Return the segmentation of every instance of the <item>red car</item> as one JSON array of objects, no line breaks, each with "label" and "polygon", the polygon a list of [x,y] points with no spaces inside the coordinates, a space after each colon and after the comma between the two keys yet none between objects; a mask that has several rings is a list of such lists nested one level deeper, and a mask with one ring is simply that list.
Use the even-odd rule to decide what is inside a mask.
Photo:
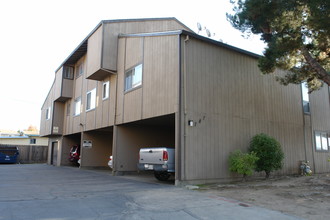
[{"label": "red car", "polygon": [[80,146],[78,145],[73,145],[75,146],[71,147],[70,152],[69,159],[71,162],[78,163],[78,161],[80,157]]}]

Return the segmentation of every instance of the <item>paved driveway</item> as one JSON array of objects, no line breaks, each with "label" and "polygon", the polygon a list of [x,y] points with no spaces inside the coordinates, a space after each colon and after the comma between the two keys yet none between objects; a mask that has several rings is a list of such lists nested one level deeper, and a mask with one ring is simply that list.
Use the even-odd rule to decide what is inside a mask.
[{"label": "paved driveway", "polygon": [[55,167],[47,165],[0,165],[0,220],[76,220],[135,219],[158,219],[178,219],[182,220],[191,219],[294,219],[298,218],[273,211],[251,206],[229,199],[186,189],[167,184],[160,184],[155,181],[147,182],[125,177],[115,177],[106,172],[84,170],[68,167]]}]

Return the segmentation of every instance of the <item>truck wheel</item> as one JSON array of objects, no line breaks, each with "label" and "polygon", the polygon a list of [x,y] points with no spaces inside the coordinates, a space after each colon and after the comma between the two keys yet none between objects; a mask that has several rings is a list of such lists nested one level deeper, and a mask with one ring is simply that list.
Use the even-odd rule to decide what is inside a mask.
[{"label": "truck wheel", "polygon": [[156,172],[155,170],[154,174],[155,178],[161,181],[164,181],[168,180],[171,175],[171,174],[165,171],[161,172]]}]

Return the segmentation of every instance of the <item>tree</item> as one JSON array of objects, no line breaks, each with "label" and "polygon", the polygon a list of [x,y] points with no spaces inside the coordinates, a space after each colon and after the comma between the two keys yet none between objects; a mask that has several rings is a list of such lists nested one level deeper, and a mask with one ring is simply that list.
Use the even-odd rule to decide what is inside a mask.
[{"label": "tree", "polygon": [[244,33],[251,34],[261,34],[261,39],[268,45],[264,52],[264,56],[259,59],[259,67],[262,73],[266,74],[273,73],[276,68],[289,70],[285,76],[277,77],[280,83],[287,85],[291,83],[297,84],[306,81],[311,92],[320,88],[324,82],[330,86],[330,0],[237,0],[239,1],[231,0],[234,5],[234,15],[227,14],[227,17],[234,27]]},{"label": "tree", "polygon": [[284,158],[284,154],[282,150],[279,142],[275,139],[265,134],[261,133],[253,137],[250,143],[249,151],[254,152],[259,159],[256,163],[256,168],[255,170],[259,172],[264,171],[265,171],[266,175],[266,178],[269,178],[271,172],[282,168],[283,164],[282,162]]},{"label": "tree", "polygon": [[239,150],[236,150],[230,154],[229,159],[229,169],[231,172],[235,172],[239,174],[243,174],[243,181],[245,181],[247,176],[248,176],[252,175],[254,170],[256,167],[256,161],[259,159],[254,152],[248,153],[243,153]]}]

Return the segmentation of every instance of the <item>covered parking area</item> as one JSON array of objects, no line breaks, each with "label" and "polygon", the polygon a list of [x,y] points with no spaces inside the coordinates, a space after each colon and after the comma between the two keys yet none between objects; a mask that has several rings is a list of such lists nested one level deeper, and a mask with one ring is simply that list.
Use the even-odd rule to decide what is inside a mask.
[{"label": "covered parking area", "polygon": [[80,168],[108,168],[109,155],[112,155],[113,135],[113,127],[106,127],[108,128],[98,129],[99,130],[86,131],[82,133],[81,144],[81,159]]},{"label": "covered parking area", "polygon": [[75,134],[67,135],[62,137],[61,150],[62,148],[61,157],[61,165],[68,166],[74,166],[77,165],[69,161],[69,157],[70,151],[71,148],[76,145],[80,146],[81,138],[81,133],[77,133]]},{"label": "covered parking area", "polygon": [[128,172],[137,172],[137,164],[139,160],[139,152],[140,148],[147,147],[171,147],[175,148],[175,114],[172,114],[163,116],[147,119],[125,124],[114,126],[113,157],[114,166],[113,169],[114,175],[123,175]]}]

